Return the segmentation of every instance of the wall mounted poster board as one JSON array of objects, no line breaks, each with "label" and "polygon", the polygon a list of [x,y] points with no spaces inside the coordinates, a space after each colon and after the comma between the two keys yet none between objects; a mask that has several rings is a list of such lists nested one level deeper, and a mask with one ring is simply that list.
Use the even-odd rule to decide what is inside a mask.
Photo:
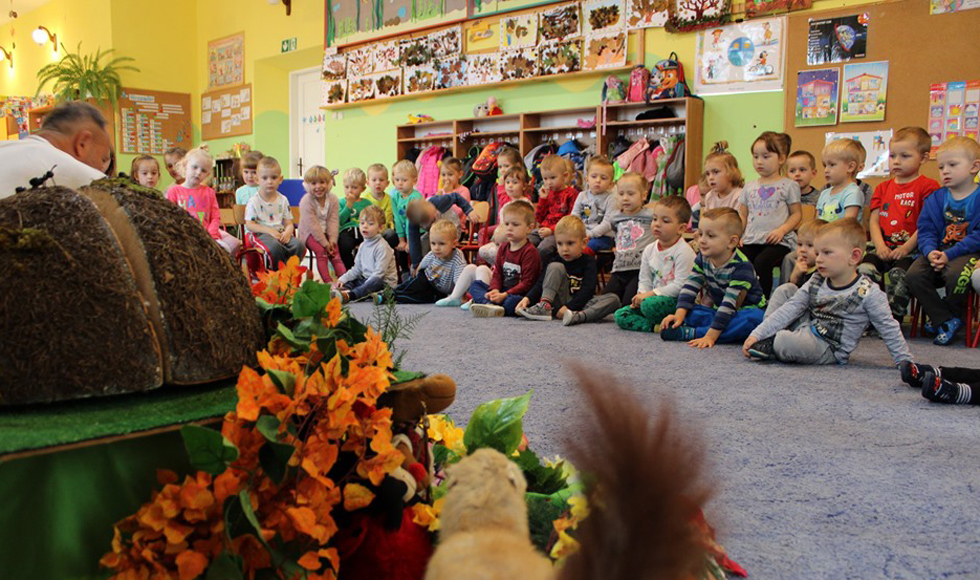
[{"label": "wall mounted poster board", "polygon": [[935,156],[937,148],[950,137],[965,136],[977,140],[980,133],[980,79],[969,81],[961,81],[933,84],[930,88],[928,131],[932,140],[931,156]]},{"label": "wall mounted poster board", "polygon": [[769,18],[749,21],[698,31],[695,61],[695,81],[694,90],[696,94],[713,94],[739,92],[781,90],[783,85],[785,41],[785,18]]},{"label": "wall mounted poster board", "polygon": [[252,134],[252,84],[246,84],[240,86],[207,92],[202,94],[201,112],[201,131],[203,140],[207,140]]},{"label": "wall mounted poster board", "polygon": [[187,93],[177,93],[127,88],[123,88],[117,104],[120,122],[119,141],[119,152],[126,154],[138,154],[161,155],[170,147],[177,146],[188,148],[192,138],[191,107],[191,95]]},{"label": "wall mounted poster board", "polygon": [[245,80],[244,73],[244,32],[208,42],[209,89],[243,84]]},{"label": "wall mounted poster board", "polygon": [[866,57],[869,22],[868,12],[842,17],[809,20],[807,55],[807,64],[811,66],[829,63],[837,63]]}]

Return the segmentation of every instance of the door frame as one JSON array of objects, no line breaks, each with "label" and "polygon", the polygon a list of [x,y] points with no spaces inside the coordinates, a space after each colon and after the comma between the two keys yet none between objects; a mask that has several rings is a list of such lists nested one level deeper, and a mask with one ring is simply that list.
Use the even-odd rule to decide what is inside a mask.
[{"label": "door frame", "polygon": [[[289,127],[289,171],[285,172],[284,177],[289,178],[296,169],[294,162],[299,146],[299,140],[300,136],[294,123],[294,119],[300,115],[298,97],[298,77],[313,72],[321,73],[321,67],[315,66],[306,68],[290,71],[289,76],[289,119],[288,123]],[[302,180],[302,174],[298,177]]]}]

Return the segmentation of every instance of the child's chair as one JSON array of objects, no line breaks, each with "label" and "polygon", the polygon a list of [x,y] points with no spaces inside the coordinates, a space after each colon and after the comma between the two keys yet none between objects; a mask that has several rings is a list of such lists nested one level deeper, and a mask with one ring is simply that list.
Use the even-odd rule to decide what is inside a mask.
[{"label": "child's chair", "polygon": [[489,215],[490,207],[490,203],[483,201],[476,201],[471,203],[475,214],[480,217],[480,224],[473,220],[468,220],[467,226],[464,232],[463,240],[459,247],[467,263],[473,263],[476,255],[482,243],[482,239],[481,232],[486,229],[481,227],[482,223],[486,222]]},{"label": "child's chair", "polygon": [[244,274],[251,280],[255,278],[257,274],[266,271],[267,253],[264,248],[252,234],[245,229],[245,205],[241,204],[233,205],[234,219],[239,231],[239,236],[242,241],[242,245],[238,253],[237,258]]}]

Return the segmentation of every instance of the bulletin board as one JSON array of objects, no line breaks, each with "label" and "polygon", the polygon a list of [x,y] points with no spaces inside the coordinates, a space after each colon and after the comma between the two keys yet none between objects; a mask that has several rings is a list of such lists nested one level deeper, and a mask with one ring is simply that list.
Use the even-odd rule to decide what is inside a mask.
[{"label": "bulletin board", "polygon": [[123,88],[117,103],[120,127],[119,136],[119,152],[126,154],[139,154],[162,155],[168,148],[176,146],[187,147],[192,138],[191,105],[191,95],[187,93],[178,93],[128,88]]},{"label": "bulletin board", "polygon": [[[818,13],[789,14],[788,19],[788,35],[784,119],[786,130],[792,137],[794,149],[808,150],[818,158],[824,146],[826,132],[846,133],[897,130],[906,126],[928,127],[930,87],[936,83],[977,79],[977,59],[966,56],[977,54],[977,32],[980,28],[980,10],[930,15],[929,3],[918,0],[898,0],[889,2],[822,11]],[[842,123],[835,126],[794,127],[796,104],[795,80],[798,71],[837,67],[842,70],[844,64],[889,61],[887,101],[884,121]],[[842,63],[830,63],[807,67],[808,19],[851,15],[868,12],[869,22],[866,57]],[[935,163],[926,163],[923,173],[937,179],[938,173]],[[869,178],[869,182],[875,186],[883,178]]]},{"label": "bulletin board", "polygon": [[201,131],[203,140],[210,140],[251,134],[253,129],[252,84],[243,85],[206,92],[202,94],[201,111]]}]

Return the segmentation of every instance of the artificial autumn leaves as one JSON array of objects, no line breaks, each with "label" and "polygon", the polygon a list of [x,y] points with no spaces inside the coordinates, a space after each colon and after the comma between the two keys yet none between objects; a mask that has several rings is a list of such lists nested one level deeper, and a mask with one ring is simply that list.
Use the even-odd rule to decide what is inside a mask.
[{"label": "artificial autumn leaves", "polygon": [[[346,321],[338,300],[314,286],[301,286],[304,270],[294,258],[282,270],[265,274],[253,290],[263,308],[287,308],[322,334],[336,333],[327,357],[322,336],[310,341],[302,351],[278,334],[258,357],[263,374],[245,367],[239,377],[237,409],[225,416],[217,446],[233,447],[238,453],[221,471],[200,472],[178,484],[174,473],[160,472],[161,489],[138,512],[115,525],[112,549],[100,562],[115,572],[114,580],[193,579],[220,569],[214,576],[252,577],[257,570],[276,568],[284,573],[283,578],[333,579],[339,568],[339,554],[327,545],[338,529],[331,513],[341,502],[346,510],[362,509],[371,503],[375,495],[362,482],[377,485],[403,462],[403,455],[392,445],[391,410],[376,408],[377,399],[390,385],[391,354],[378,334],[368,328],[354,339],[349,331],[340,332]],[[344,473],[331,473],[342,453],[356,456],[356,468]]]}]

